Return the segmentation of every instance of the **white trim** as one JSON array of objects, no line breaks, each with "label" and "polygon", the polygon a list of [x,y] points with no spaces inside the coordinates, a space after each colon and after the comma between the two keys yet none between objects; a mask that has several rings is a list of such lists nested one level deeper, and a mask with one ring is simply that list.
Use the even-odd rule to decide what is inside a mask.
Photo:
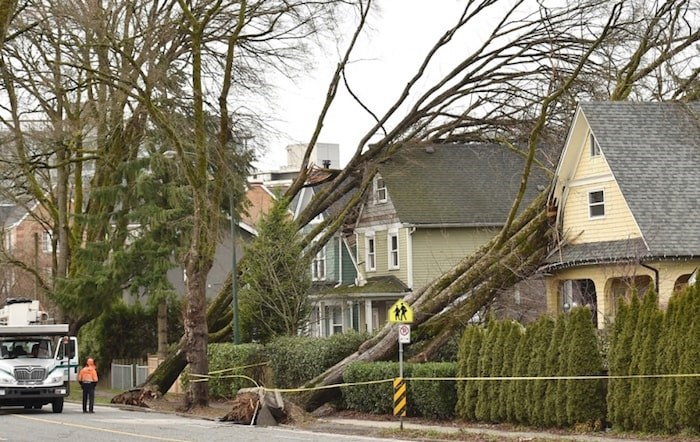
[{"label": "white trim", "polygon": [[[364,236],[364,242],[365,248],[364,252],[365,262],[365,270],[368,272],[372,271],[372,272],[376,271],[377,267],[377,260],[376,262],[377,254],[377,249],[376,238],[374,232],[367,232]],[[369,245],[371,241],[373,246],[371,255],[372,259],[372,266],[370,266],[370,249]]]},{"label": "white trim", "polygon": [[[595,220],[605,218],[607,212],[606,207],[605,200],[605,191],[602,187],[598,189],[591,189],[586,192],[586,205],[588,213],[588,219]],[[591,194],[601,192],[603,197],[601,202],[591,203]],[[603,215],[591,215],[591,207],[599,207],[602,206],[603,210]]]},{"label": "white trim", "polygon": [[[386,181],[377,173],[373,179],[373,200],[375,204],[382,204],[388,202],[388,190],[386,185]],[[378,198],[378,194],[380,189],[384,190],[383,191],[383,198]],[[378,187],[379,180],[381,180],[383,184],[383,187]]]},{"label": "white trim", "polygon": [[588,137],[589,145],[589,154],[590,158],[602,158],[602,152],[599,144],[593,132],[589,129]]},{"label": "white trim", "polygon": [[407,277],[407,286],[412,291],[414,282],[413,279],[414,275],[413,268],[413,251],[412,253],[413,246],[412,242],[413,234],[416,229],[414,227],[405,229],[407,238],[406,239],[406,245]]},{"label": "white trim", "polygon": [[[387,234],[387,265],[389,270],[396,270],[400,269],[401,265],[400,254],[400,248],[399,233],[397,229],[390,229]],[[392,240],[394,237],[396,240],[396,265],[393,261],[392,256],[394,252],[392,248]]]},{"label": "white trim", "polygon": [[[327,278],[327,260],[326,245],[321,247],[321,248],[313,258],[312,261],[312,281],[325,281]],[[321,272],[318,272],[317,270],[319,263],[322,267]]]}]

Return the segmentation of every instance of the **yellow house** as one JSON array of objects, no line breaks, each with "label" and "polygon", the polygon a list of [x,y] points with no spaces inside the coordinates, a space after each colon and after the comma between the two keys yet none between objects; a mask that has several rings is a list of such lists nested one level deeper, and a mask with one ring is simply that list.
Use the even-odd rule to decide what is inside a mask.
[{"label": "yellow house", "polygon": [[697,211],[700,205],[700,103],[589,102],[580,104],[574,116],[555,176],[550,199],[550,212],[555,218],[558,242],[545,263],[548,313],[559,314],[580,303],[592,306],[598,327],[602,328],[615,317],[616,298],[630,295],[634,289],[641,293],[652,287],[658,292],[661,306],[665,306],[674,291],[684,286],[700,264],[700,229],[697,222]]}]

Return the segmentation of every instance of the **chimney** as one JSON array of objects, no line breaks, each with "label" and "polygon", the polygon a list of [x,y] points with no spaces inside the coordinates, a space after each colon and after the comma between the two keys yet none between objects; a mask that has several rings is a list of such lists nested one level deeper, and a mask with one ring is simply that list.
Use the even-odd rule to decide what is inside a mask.
[{"label": "chimney", "polygon": [[327,169],[330,168],[331,162],[331,160],[326,159],[322,161],[322,163],[323,167]]}]

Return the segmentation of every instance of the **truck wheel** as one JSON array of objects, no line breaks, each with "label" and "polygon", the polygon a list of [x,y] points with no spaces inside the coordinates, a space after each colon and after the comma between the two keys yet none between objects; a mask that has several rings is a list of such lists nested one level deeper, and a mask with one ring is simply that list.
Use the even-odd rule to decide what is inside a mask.
[{"label": "truck wheel", "polygon": [[63,398],[57,398],[59,399],[54,399],[52,403],[52,412],[55,413],[62,413],[63,408],[64,400]]}]

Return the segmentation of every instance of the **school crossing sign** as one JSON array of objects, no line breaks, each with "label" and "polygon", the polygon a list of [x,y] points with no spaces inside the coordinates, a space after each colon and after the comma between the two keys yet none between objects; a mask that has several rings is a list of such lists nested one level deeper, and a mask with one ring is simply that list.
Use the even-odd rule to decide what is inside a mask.
[{"label": "school crossing sign", "polygon": [[408,324],[413,323],[413,311],[411,307],[406,303],[403,300],[399,299],[392,305],[388,312],[388,322],[395,323],[404,323]]}]

